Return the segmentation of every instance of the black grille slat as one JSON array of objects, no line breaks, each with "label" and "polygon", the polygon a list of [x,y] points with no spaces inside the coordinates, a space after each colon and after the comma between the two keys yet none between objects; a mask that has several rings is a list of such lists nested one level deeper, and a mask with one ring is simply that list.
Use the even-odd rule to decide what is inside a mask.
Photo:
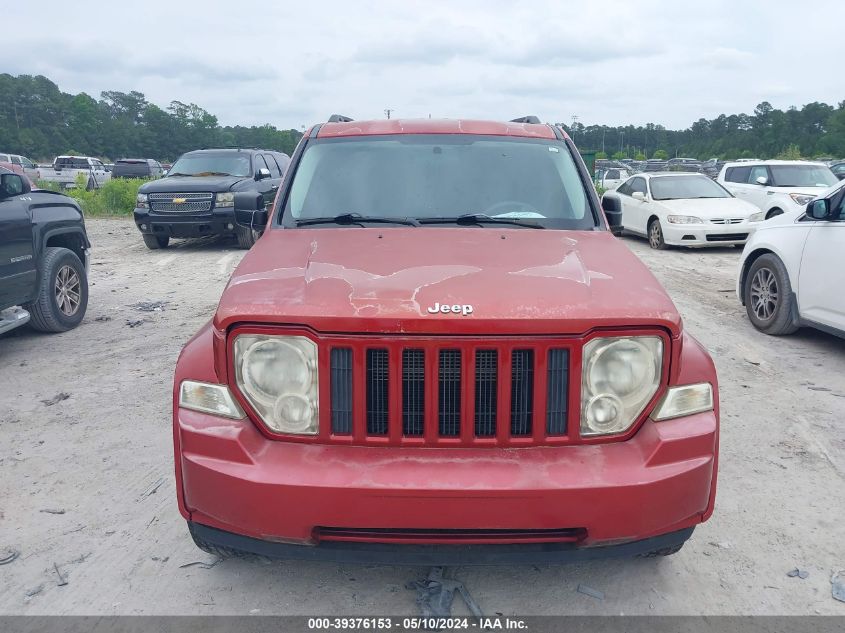
[{"label": "black grille slat", "polygon": [[425,403],[425,366],[424,349],[404,349],[402,355],[402,397],[403,435],[408,436],[422,436],[424,431]]},{"label": "black grille slat", "polygon": [[439,432],[442,437],[456,437],[460,435],[461,397],[461,351],[456,349],[441,349],[439,355],[439,373],[438,377],[439,405]]},{"label": "black grille slat", "polygon": [[384,349],[367,349],[367,379],[366,383],[367,411],[367,433],[371,435],[386,435],[388,431],[388,402],[389,368],[388,351]]},{"label": "black grille slat", "polygon": [[352,350],[348,348],[332,348],[330,355],[331,381],[331,415],[332,433],[350,435],[352,428]]},{"label": "black grille slat", "polygon": [[498,384],[498,350],[476,350],[475,384],[475,435],[479,437],[490,437],[496,435],[497,398]]},{"label": "black grille slat", "polygon": [[512,356],[511,387],[511,436],[526,436],[532,433],[534,371],[534,350],[514,350]]},{"label": "black grille slat", "polygon": [[567,428],[568,396],[568,371],[569,353],[567,349],[550,349],[548,355],[547,382],[547,434],[552,435],[565,435]]}]

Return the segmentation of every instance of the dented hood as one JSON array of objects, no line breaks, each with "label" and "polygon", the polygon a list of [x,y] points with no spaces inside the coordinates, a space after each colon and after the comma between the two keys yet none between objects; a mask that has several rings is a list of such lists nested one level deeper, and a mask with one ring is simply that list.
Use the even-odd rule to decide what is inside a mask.
[{"label": "dented hood", "polygon": [[[651,273],[627,247],[607,231],[571,231],[467,227],[333,228],[270,229],[244,258],[223,293],[214,324],[224,330],[237,323],[301,324],[322,332],[357,333],[498,334],[580,334],[597,327],[661,326],[678,335],[681,320],[671,300]],[[471,311],[430,313],[434,305],[471,306]]]}]

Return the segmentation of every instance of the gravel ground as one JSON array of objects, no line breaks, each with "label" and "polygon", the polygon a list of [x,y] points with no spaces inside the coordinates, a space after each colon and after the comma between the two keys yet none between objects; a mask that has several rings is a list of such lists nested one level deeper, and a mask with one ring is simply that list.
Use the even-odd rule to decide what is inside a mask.
[{"label": "gravel ground", "polygon": [[[94,249],[89,310],[79,329],[60,335],[41,335],[24,328],[0,338],[0,560],[5,548],[20,551],[20,558],[0,567],[0,614],[416,614],[415,595],[404,583],[423,577],[427,570],[306,563],[252,563],[225,560],[210,567],[185,564],[215,560],[194,547],[176,507],[172,465],[170,398],[172,371],[181,345],[211,316],[223,286],[242,255],[232,243],[212,240],[180,243],[163,252],[147,252],[129,220],[88,221]],[[662,560],[616,560],[558,567],[462,568],[454,570],[486,614],[845,614],[845,604],[831,598],[830,574],[845,565],[845,341],[807,329],[787,338],[771,338],[754,331],[732,292],[740,250],[653,252],[644,241],[625,238],[626,244],[656,273],[675,301],[689,330],[714,354],[722,387],[722,448],[716,513],[677,555]],[[603,600],[576,591],[579,583],[603,592]],[[165,302],[160,310],[139,311],[138,302]],[[806,579],[786,576],[795,567],[810,572]],[[468,613],[457,598],[455,614]]]}]

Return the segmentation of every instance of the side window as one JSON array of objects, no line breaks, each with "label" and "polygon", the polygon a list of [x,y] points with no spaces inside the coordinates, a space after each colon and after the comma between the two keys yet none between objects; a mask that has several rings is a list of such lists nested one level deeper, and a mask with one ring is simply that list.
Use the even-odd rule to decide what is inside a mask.
[{"label": "side window", "polygon": [[255,174],[260,169],[264,168],[269,169],[266,162],[261,154],[254,154],[253,159]]},{"label": "side window", "polygon": [[11,160],[11,163],[16,165],[20,165],[22,164],[21,157],[16,155],[12,155],[10,156]]},{"label": "side window", "polygon": [[725,179],[727,182],[742,183],[747,183],[751,169],[750,167],[733,167],[727,169]]},{"label": "side window", "polygon": [[629,180],[624,183],[618,187],[616,191],[621,194],[630,196],[632,193],[632,180]]},{"label": "side window", "polygon": [[275,155],[276,160],[278,165],[280,169],[281,175],[284,176],[290,163],[290,158],[286,154],[280,153]]},{"label": "side window", "polygon": [[765,178],[768,185],[770,180],[769,177],[768,170],[766,166],[756,166],[750,169],[750,175],[748,181],[749,184],[758,184],[757,179],[761,177]]},{"label": "side window", "polygon": [[639,177],[635,178],[631,181],[632,193],[639,192],[646,194],[647,192],[647,188],[645,179]]},{"label": "side window", "polygon": [[605,178],[614,180],[620,178],[620,173],[618,169],[609,169],[605,175]]},{"label": "side window", "polygon": [[265,154],[264,157],[269,168],[271,173],[271,177],[275,178],[279,178],[281,175],[277,164],[275,158],[272,154]]}]

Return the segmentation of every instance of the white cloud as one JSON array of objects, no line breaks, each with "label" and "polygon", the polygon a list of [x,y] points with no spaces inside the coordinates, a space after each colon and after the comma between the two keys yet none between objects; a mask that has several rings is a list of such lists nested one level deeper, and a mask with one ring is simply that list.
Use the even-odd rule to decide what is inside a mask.
[{"label": "white cloud", "polygon": [[[817,20],[818,15],[837,15],[840,0],[821,0],[812,6],[773,11],[771,2],[716,0],[705,3],[670,3],[654,0],[587,2],[534,1],[390,2],[383,0],[295,3],[184,0],[167,4],[108,3],[98,7],[96,20],[84,11],[61,12],[61,19],[47,19],[41,6],[15,2],[4,8],[6,24],[38,24],[38,28],[6,29],[3,72],[47,75],[66,92],[139,91],[163,107],[173,99],[200,104],[226,124],[262,124],[300,128],[338,112],[359,118],[381,117],[384,108],[393,108],[397,116],[476,117],[500,119],[534,113],[549,121],[568,121],[574,113],[586,124],[660,123],[670,127],[685,127],[698,118],[750,111],[763,99],[780,108],[817,100],[835,104],[843,98],[835,73],[840,27],[836,20]],[[781,45],[797,23],[813,23],[813,49],[803,54],[801,37]]]}]

